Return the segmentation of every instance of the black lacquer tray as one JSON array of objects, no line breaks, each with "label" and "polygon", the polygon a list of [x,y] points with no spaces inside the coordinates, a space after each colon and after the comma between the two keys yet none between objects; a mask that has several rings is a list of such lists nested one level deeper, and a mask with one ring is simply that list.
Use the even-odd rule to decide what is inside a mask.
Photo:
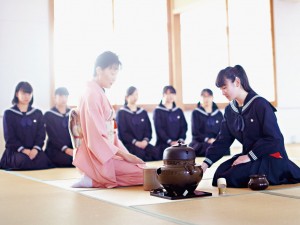
[{"label": "black lacquer tray", "polygon": [[154,190],[150,192],[150,195],[153,196],[167,199],[172,200],[186,199],[191,198],[203,197],[212,196],[212,193],[208,192],[201,191],[197,190],[195,190],[193,194],[189,194],[184,196],[184,195],[179,196],[169,195],[164,189],[160,189],[158,190]]}]

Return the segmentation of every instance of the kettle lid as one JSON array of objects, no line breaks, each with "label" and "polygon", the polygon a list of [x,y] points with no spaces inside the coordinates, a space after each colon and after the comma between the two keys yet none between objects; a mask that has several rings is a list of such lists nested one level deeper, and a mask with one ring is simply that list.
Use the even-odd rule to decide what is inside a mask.
[{"label": "kettle lid", "polygon": [[163,160],[193,160],[197,157],[193,148],[189,147],[185,144],[182,144],[182,142],[178,141],[178,144],[172,146],[165,149],[163,153]]}]

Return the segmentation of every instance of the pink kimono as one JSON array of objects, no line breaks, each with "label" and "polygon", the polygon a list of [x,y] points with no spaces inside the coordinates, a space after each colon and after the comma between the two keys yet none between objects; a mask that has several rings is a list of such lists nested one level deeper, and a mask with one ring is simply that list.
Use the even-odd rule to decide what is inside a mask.
[{"label": "pink kimono", "polygon": [[114,111],[107,98],[103,90],[94,80],[88,83],[86,90],[81,99],[78,109],[80,117],[80,122],[83,136],[80,144],[74,156],[73,164],[82,171],[82,172],[93,180],[93,187],[110,188],[121,186],[139,185],[143,183],[143,165],[139,165],[128,162],[116,155],[117,150],[128,151],[119,140],[114,129],[114,123],[113,119],[114,115]]}]

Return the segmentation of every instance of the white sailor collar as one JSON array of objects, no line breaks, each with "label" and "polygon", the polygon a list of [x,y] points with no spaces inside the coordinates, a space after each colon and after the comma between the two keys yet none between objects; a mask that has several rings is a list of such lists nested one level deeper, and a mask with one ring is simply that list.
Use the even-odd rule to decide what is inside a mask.
[{"label": "white sailor collar", "polygon": [[[242,108],[242,113],[248,108],[255,99],[260,97],[262,96],[260,96],[256,94],[256,95],[251,98]],[[239,111],[237,107],[236,106],[237,104],[236,100],[232,100],[230,103],[230,105],[233,111],[237,113],[239,113]]]},{"label": "white sailor collar", "polygon": [[178,110],[180,108],[176,107],[171,108],[173,109],[168,109],[165,107],[159,105],[159,106],[156,107],[156,109],[158,109],[169,112],[172,111],[173,112]]},{"label": "white sailor collar", "polygon": [[199,112],[204,115],[209,116],[209,115],[214,116],[219,112],[219,109],[214,110],[212,113],[208,113],[202,108],[197,107],[195,110]]},{"label": "white sailor collar", "polygon": [[[9,110],[15,113],[20,115],[24,115],[24,113],[21,112],[17,107],[17,106],[10,108]],[[38,109],[30,107],[30,110],[26,112],[25,115],[30,115],[36,111]]]},{"label": "white sailor collar", "polygon": [[67,112],[64,114],[60,113],[57,109],[58,108],[54,107],[48,111],[47,112],[51,113],[59,117],[65,118],[63,117],[68,117],[70,112],[70,109],[67,108]]},{"label": "white sailor collar", "polygon": [[137,111],[133,112],[135,111],[131,111],[128,107],[121,107],[120,110],[123,111],[127,112],[131,114],[139,114],[143,112],[144,110],[145,109],[139,107],[138,106]]}]

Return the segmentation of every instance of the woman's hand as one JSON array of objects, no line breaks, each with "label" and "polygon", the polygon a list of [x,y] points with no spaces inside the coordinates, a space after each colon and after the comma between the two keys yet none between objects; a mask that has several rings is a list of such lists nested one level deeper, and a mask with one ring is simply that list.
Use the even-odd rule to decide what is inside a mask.
[{"label": "woman's hand", "polygon": [[136,164],[144,164],[145,162],[141,159],[134,155],[124,151],[120,150],[115,154],[123,158],[125,161]]},{"label": "woman's hand", "polygon": [[29,157],[32,161],[37,155],[38,153],[38,150],[34,148],[32,149],[31,150],[29,156]]},{"label": "woman's hand", "polygon": [[204,174],[205,172],[208,167],[208,165],[207,164],[203,162],[201,165],[201,167],[203,171]]},{"label": "woman's hand", "polygon": [[145,162],[141,159],[134,155],[129,153],[126,153],[123,158],[124,160],[130,162],[130,163],[139,164],[144,164]]},{"label": "woman's hand", "polygon": [[251,161],[248,155],[241,155],[243,156],[239,156],[233,163],[232,166],[234,166],[244,163],[250,162]]}]

